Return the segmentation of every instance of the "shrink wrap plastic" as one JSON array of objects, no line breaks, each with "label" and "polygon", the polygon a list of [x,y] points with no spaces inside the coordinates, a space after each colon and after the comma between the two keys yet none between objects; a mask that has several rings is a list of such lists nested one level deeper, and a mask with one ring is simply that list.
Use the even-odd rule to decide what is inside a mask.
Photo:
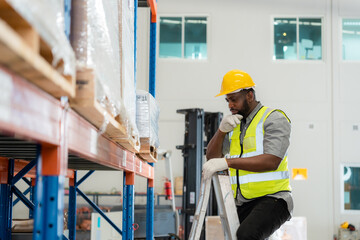
[{"label": "shrink wrap plastic", "polygon": [[[119,0],[121,7],[121,16],[119,19],[121,28],[120,29],[120,45],[121,63],[122,69],[121,73],[122,91],[122,98],[124,106],[123,110],[121,114],[121,121],[126,124],[127,124],[132,136],[136,136],[135,139],[138,140],[138,130],[136,124],[136,93],[135,89],[134,68],[134,6],[134,0]],[[124,116],[128,119],[124,119],[123,115]]]},{"label": "shrink wrap plastic", "polygon": [[158,127],[159,113],[160,112],[158,104],[152,95],[145,91],[141,90],[136,90],[137,96],[137,118],[136,120],[140,138],[149,138],[150,144],[152,146],[159,147]]},{"label": "shrink wrap plastic", "polygon": [[[78,71],[92,69],[95,77],[95,92],[97,100],[110,112],[113,117],[119,117],[122,123],[127,129],[128,135],[138,140],[138,133],[135,122],[136,100],[134,78],[134,57],[133,24],[132,26],[132,32],[129,30],[126,37],[131,39],[122,44],[123,26],[122,21],[124,13],[122,2],[129,2],[120,0],[88,0],[78,1],[72,1],[72,15],[71,42],[76,54],[77,64]],[[125,50],[133,53],[123,57]],[[124,11],[132,11],[134,8]],[[131,13],[133,23],[133,13]],[[126,62],[133,62],[128,64]]]},{"label": "shrink wrap plastic", "polygon": [[120,67],[119,44],[118,8],[117,1],[86,0],[87,1],[72,1],[72,17],[71,42],[75,52],[77,61],[77,67],[80,71],[88,69],[92,69],[95,77],[95,95],[98,101],[114,116],[118,115],[121,107],[120,82]]},{"label": "shrink wrap plastic", "polygon": [[53,57],[52,65],[58,68],[57,70],[62,74],[74,77],[76,68],[75,65],[75,56],[70,44],[65,34],[64,11],[64,0],[34,0],[30,1],[22,0],[6,0],[24,19],[30,23],[51,49]]}]

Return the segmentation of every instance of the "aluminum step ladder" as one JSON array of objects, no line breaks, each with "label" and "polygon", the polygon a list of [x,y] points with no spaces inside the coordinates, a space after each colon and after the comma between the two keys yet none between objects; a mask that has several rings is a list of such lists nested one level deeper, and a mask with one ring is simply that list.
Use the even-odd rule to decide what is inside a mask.
[{"label": "aluminum step ladder", "polygon": [[217,201],[219,214],[223,228],[225,237],[226,240],[237,240],[236,233],[240,225],[234,200],[233,196],[233,192],[231,188],[230,180],[229,176],[224,174],[224,172],[220,172],[215,174],[212,178],[206,180],[202,179],[201,184],[200,195],[192,225],[191,231],[189,236],[189,240],[198,240],[200,237],[202,228],[204,221],[208,203],[209,203],[209,196],[211,188],[211,183],[213,183],[215,195]]}]

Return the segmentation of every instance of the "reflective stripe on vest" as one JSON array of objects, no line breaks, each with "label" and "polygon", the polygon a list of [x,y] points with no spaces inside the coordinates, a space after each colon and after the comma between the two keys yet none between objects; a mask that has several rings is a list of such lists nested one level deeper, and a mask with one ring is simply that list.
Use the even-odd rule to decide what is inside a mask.
[{"label": "reflective stripe on vest", "polygon": [[[244,184],[252,182],[258,182],[274,180],[286,179],[289,178],[289,172],[287,171],[283,171],[279,172],[267,172],[254,174],[250,174],[242,176],[239,176],[239,182],[240,184]],[[235,183],[236,185],[236,176],[232,176],[230,180],[231,183]]]},{"label": "reflective stripe on vest", "polygon": [[[245,198],[250,199],[263,196],[281,191],[290,191],[289,176],[287,160],[287,154],[286,154],[279,165],[278,169],[274,171],[262,172],[260,173],[234,169],[230,168],[230,179],[233,191],[234,191],[234,197],[236,197],[238,186],[238,182],[241,193]],[[280,110],[273,110],[263,106],[256,114],[252,120],[246,131],[243,144],[243,152],[241,152],[240,138],[241,132],[240,124],[229,134],[230,146],[230,158],[249,157],[257,156],[264,153],[263,147],[264,135],[264,122],[272,111],[279,111],[290,121],[284,113]],[[239,176],[237,179],[237,170],[239,172]]]},{"label": "reflective stripe on vest", "polygon": [[246,152],[242,154],[242,157],[251,157],[263,154],[263,142],[264,138],[263,129],[263,122],[267,112],[268,114],[268,109],[266,109],[259,123],[257,124],[256,129],[256,151],[250,152]]}]

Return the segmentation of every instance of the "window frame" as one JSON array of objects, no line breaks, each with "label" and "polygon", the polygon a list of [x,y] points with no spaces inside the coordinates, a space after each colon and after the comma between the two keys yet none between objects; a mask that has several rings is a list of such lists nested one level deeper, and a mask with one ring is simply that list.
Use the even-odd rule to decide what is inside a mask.
[{"label": "window frame", "polygon": [[[271,58],[272,62],[277,63],[312,63],[316,64],[321,63],[325,63],[325,56],[326,56],[325,52],[326,48],[324,39],[325,35],[325,30],[324,32],[325,27],[324,25],[326,19],[324,15],[272,15],[271,17],[270,15],[271,21],[270,20],[271,30],[271,39],[270,44],[271,42]],[[299,19],[301,18],[317,18],[321,19],[321,49],[322,47],[321,55],[321,59],[312,60],[308,59],[304,59],[304,60],[299,59],[299,46],[300,48],[299,39]],[[274,22],[275,18],[295,18],[297,23],[296,24],[296,35],[297,55],[297,59],[275,59],[275,52],[274,45],[275,47],[274,36],[275,30],[274,26]]]},{"label": "window frame", "polygon": [[[202,13],[180,14],[173,13],[169,14],[159,14],[157,18],[157,21],[159,24],[157,28],[157,59],[160,61],[171,61],[180,62],[185,61],[200,62],[198,63],[204,62],[208,62],[210,58],[209,50],[210,48],[210,18],[210,14],[206,13],[206,14]],[[185,18],[187,17],[204,17],[207,19],[206,30],[206,38],[207,54],[207,58],[205,59],[199,59],[185,58],[185,52],[184,54],[185,48]],[[181,56],[180,58],[174,57],[165,57],[167,58],[160,57],[160,18],[163,17],[180,17],[182,18],[181,45]]]},{"label": "window frame", "polygon": [[339,22],[340,28],[340,47],[340,62],[343,63],[358,63],[360,62],[360,58],[359,60],[349,60],[343,59],[343,20],[346,19],[355,19],[360,20],[360,17],[358,16],[344,16],[340,17],[340,24]]},{"label": "window frame", "polygon": [[358,210],[350,209],[345,209],[344,203],[345,205],[344,198],[345,196],[343,176],[343,171],[344,167],[353,167],[360,168],[360,163],[341,163],[340,166],[340,209],[342,214],[360,215],[360,209]]}]

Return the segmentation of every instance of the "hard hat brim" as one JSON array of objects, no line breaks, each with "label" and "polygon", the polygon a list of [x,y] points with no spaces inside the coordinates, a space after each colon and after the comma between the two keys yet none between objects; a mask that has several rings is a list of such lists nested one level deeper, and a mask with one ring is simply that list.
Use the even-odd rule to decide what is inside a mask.
[{"label": "hard hat brim", "polygon": [[216,97],[232,93],[239,90],[242,91],[240,90],[246,89],[255,88],[256,85],[253,86],[245,87],[237,89],[226,91],[221,92],[215,96],[213,97]]}]

